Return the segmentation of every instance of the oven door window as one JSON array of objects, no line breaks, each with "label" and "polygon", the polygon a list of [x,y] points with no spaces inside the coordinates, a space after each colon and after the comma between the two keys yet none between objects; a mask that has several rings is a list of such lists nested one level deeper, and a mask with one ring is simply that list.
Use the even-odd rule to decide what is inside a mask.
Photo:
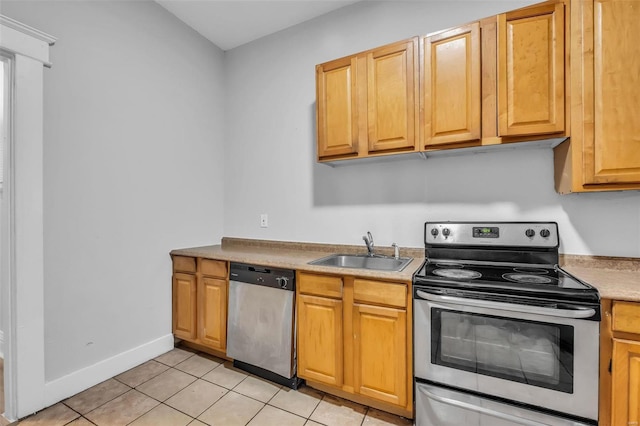
[{"label": "oven door window", "polygon": [[555,390],[567,393],[573,393],[573,353],[574,331],[572,326],[521,320],[517,319],[454,311],[438,308],[431,308],[431,321],[431,362],[438,365]]}]

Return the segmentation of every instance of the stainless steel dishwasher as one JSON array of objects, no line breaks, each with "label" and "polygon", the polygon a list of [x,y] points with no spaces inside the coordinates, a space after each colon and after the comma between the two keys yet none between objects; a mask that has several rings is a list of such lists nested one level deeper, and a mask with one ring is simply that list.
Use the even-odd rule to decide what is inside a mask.
[{"label": "stainless steel dishwasher", "polygon": [[230,268],[228,323],[227,338],[227,355],[234,359],[234,366],[285,386],[296,389],[300,383],[296,373],[295,318],[294,302],[295,298],[295,271],[290,270],[236,263],[231,263]]}]

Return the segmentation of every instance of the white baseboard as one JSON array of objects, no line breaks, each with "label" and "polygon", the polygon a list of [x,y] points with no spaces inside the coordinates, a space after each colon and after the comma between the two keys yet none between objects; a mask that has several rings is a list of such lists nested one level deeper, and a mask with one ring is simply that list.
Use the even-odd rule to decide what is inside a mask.
[{"label": "white baseboard", "polygon": [[106,380],[172,349],[174,345],[174,334],[169,334],[99,362],[49,382],[45,383],[45,407],[50,406]]},{"label": "white baseboard", "polygon": [[0,358],[4,359],[4,348],[5,344],[4,339],[4,335],[3,331],[0,331]]}]

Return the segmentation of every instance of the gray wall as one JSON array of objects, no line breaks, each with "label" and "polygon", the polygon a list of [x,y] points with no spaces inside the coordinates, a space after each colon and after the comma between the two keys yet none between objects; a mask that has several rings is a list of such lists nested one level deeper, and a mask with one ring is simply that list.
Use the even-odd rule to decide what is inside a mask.
[{"label": "gray wall", "polygon": [[208,244],[221,238],[223,230],[223,173],[222,160],[224,91],[223,76],[223,52],[153,2],[2,1],[1,13],[58,37],[57,43],[51,48],[53,68],[45,70],[44,157],[45,353],[47,382],[171,333],[171,266],[169,251],[174,248]]},{"label": "gray wall", "polygon": [[[362,2],[227,52],[225,62],[228,90],[225,162],[230,166],[225,183],[225,235],[256,238],[360,244],[362,235],[369,229],[378,244],[422,247],[423,223],[428,220],[547,220],[559,222],[562,243],[561,251],[565,253],[640,257],[640,193],[636,191],[562,196],[555,193],[553,181],[553,157],[551,149],[511,149],[493,153],[421,160],[407,160],[332,168],[315,162],[315,94],[314,65],[412,36],[443,29],[524,5],[533,1],[422,1],[418,2]],[[259,228],[260,213],[269,213],[269,228]]]}]

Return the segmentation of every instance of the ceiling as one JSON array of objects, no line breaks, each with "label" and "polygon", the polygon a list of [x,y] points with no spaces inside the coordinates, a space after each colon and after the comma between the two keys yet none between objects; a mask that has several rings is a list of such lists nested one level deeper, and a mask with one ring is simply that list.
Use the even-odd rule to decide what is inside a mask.
[{"label": "ceiling", "polygon": [[263,0],[251,1],[239,0],[231,1],[209,0],[154,0],[170,12],[223,50],[228,50],[319,16],[329,12],[357,2],[357,0],[348,1],[336,0],[287,0],[281,1]]}]

